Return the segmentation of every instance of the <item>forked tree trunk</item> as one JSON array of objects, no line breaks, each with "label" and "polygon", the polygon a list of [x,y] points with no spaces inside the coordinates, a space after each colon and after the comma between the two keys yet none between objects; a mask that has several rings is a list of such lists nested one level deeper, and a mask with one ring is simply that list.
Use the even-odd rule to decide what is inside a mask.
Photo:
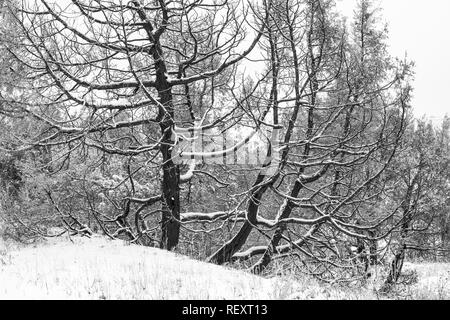
[{"label": "forked tree trunk", "polygon": [[391,289],[392,286],[396,284],[402,272],[402,270],[406,253],[407,247],[406,243],[408,234],[408,230],[410,225],[412,209],[413,211],[415,207],[410,204],[411,201],[414,184],[408,188],[406,200],[403,209],[403,218],[404,220],[401,226],[400,237],[400,242],[398,248],[397,248],[390,266],[390,270],[382,288],[382,291],[387,292]]},{"label": "forked tree trunk", "polygon": [[217,251],[208,259],[209,262],[218,264],[220,265],[231,260],[232,256],[241,249],[246,242],[252,230],[254,225],[257,225],[257,216],[260,203],[262,197],[265,192],[268,188],[269,184],[267,183],[262,186],[258,186],[264,181],[265,175],[260,173],[253,187],[257,187],[257,189],[253,192],[251,194],[247,211],[247,219],[237,234]]},{"label": "forked tree trunk", "polygon": [[386,280],[384,284],[384,291],[389,288],[397,282],[401,274],[403,266],[406,250],[406,246],[404,245],[399,248],[395,254],[393,261],[391,263],[390,270]]},{"label": "forked tree trunk", "polygon": [[[252,272],[258,274],[262,273],[270,263],[272,259],[273,254],[276,254],[276,248],[279,244],[283,237],[283,234],[286,229],[286,225],[282,225],[276,229],[271,239],[267,249],[263,255],[258,261],[252,268]],[[288,218],[291,214],[294,206],[292,202],[286,199],[281,209],[281,213],[278,219],[281,220]],[[290,196],[294,198],[298,196],[302,186],[300,182],[296,180],[296,182]]]}]

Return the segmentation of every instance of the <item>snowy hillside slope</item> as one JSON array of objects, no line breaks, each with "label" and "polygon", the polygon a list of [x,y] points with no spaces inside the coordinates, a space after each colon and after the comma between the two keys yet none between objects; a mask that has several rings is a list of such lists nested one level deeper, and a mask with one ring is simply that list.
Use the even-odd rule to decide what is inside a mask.
[{"label": "snowy hillside slope", "polygon": [[29,247],[11,251],[0,260],[0,299],[13,299],[17,298],[32,299],[272,299],[285,298],[277,287],[278,283],[274,281],[246,273],[196,261],[161,250],[131,245],[121,241],[113,241],[97,237],[91,239],[74,237],[71,242],[58,240],[34,247]]},{"label": "snowy hillside slope", "polygon": [[118,240],[112,241],[95,235],[93,238],[67,237],[51,239],[39,244],[13,249],[0,245],[0,299],[182,299],[204,300],[217,299],[247,300],[296,299],[326,299],[347,300],[391,298],[398,299],[450,299],[450,264],[406,264],[406,269],[418,271],[419,282],[407,288],[394,297],[382,297],[369,286],[352,288],[336,285],[326,285],[306,276],[294,277],[290,276],[282,277],[264,278],[242,271],[196,261],[186,257],[162,250],[133,245]]}]

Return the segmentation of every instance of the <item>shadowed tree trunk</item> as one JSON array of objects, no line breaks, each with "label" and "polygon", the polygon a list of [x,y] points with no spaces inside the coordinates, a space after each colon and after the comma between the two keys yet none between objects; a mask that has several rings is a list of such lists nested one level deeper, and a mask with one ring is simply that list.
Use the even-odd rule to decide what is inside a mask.
[{"label": "shadowed tree trunk", "polygon": [[161,226],[162,230],[160,247],[165,249],[170,250],[177,246],[179,240],[180,226],[180,189],[179,185],[180,181],[180,169],[172,160],[172,149],[175,142],[172,139],[172,134],[175,126],[174,119],[175,114],[173,102],[172,87],[167,78],[168,72],[160,40],[160,36],[165,30],[165,26],[168,22],[168,14],[164,2],[160,2],[163,9],[163,20],[161,28],[155,33],[152,25],[149,21],[145,12],[138,2],[133,2],[137,9],[138,14],[141,19],[150,42],[153,44],[152,53],[154,61],[155,77],[155,87],[158,93],[159,101],[160,104],[158,118],[162,136],[160,149],[162,156],[162,180],[161,184],[162,192],[162,211]]},{"label": "shadowed tree trunk", "polygon": [[255,191],[251,193],[247,211],[247,220],[236,235],[209,258],[209,262],[215,263],[220,265],[231,260],[232,256],[241,249],[246,242],[254,226],[257,225],[257,218],[260,202],[263,195],[267,190],[269,186],[269,182],[264,182],[265,176],[264,174],[260,174],[255,182],[253,187]]},{"label": "shadowed tree trunk", "polygon": [[382,291],[388,291],[398,280],[401,274],[405,258],[407,247],[408,232],[410,227],[413,212],[414,212],[418,195],[415,193],[420,193],[420,190],[417,190],[423,164],[420,160],[418,173],[414,177],[411,183],[408,187],[402,207],[403,214],[402,221],[400,228],[400,237],[398,245],[394,253],[393,259],[391,263],[390,270],[383,286]]}]

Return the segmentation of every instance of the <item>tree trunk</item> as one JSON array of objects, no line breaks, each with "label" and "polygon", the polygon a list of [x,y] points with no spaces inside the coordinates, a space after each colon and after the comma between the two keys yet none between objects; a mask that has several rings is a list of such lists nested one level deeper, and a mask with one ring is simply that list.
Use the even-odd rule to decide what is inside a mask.
[{"label": "tree trunk", "polygon": [[174,124],[173,119],[174,115],[171,89],[167,82],[165,75],[158,86],[158,90],[161,104],[165,107],[165,110],[160,110],[163,119],[160,123],[161,132],[163,136],[161,146],[162,162],[162,180],[161,184],[163,200],[162,202],[161,235],[161,248],[171,250],[177,245],[179,240],[180,226],[180,172],[179,166],[172,161],[172,147],[174,143],[172,140],[172,131]]},{"label": "tree trunk", "polygon": [[405,256],[406,248],[405,244],[399,248],[395,254],[395,255],[390,267],[390,271],[386,280],[384,284],[384,292],[397,282],[401,274]]},{"label": "tree trunk", "polygon": [[406,243],[408,234],[408,231],[411,219],[411,213],[414,207],[410,205],[411,201],[414,184],[408,188],[406,200],[403,209],[403,218],[404,220],[401,226],[400,237],[400,242],[398,247],[395,252],[393,261],[391,262],[390,271],[386,279],[382,288],[382,291],[387,292],[398,280],[401,274],[405,257],[407,247]]},{"label": "tree trunk", "polygon": [[[265,270],[272,260],[273,253],[276,253],[276,248],[279,244],[283,237],[283,234],[286,229],[286,225],[282,225],[276,229],[274,234],[271,239],[267,249],[263,255],[260,259],[252,268],[252,272],[258,274]],[[281,208],[281,213],[277,219],[280,220],[288,218],[292,214],[293,204],[290,200],[285,200],[285,202]],[[291,197],[296,198],[300,192],[302,186],[300,182],[297,180],[290,195]]]},{"label": "tree trunk", "polygon": [[162,191],[163,196],[162,209],[162,215],[161,222],[162,226],[161,247],[168,250],[172,250],[178,245],[180,230],[180,201],[179,180],[180,174],[178,166],[173,163],[170,159],[170,151],[164,151],[166,154],[163,158],[164,163],[163,168]]},{"label": "tree trunk", "polygon": [[260,186],[255,190],[251,194],[247,211],[247,219],[237,234],[217,251],[208,259],[209,262],[218,264],[220,265],[231,260],[232,256],[241,249],[246,242],[252,230],[254,225],[257,225],[257,216],[261,198],[265,192],[268,188],[269,184],[267,183],[261,186],[260,185],[263,181],[266,175],[260,174],[257,179],[253,187]]},{"label": "tree trunk", "polygon": [[172,149],[175,142],[171,140],[174,127],[174,108],[173,103],[172,88],[167,78],[167,68],[164,61],[161,47],[158,43],[155,47],[154,60],[155,58],[156,82],[156,88],[158,92],[159,101],[163,107],[159,108],[160,127],[163,138],[161,142],[160,149],[162,156],[162,180],[161,185],[163,201],[162,200],[161,235],[161,240],[160,247],[164,249],[171,250],[175,248],[179,242],[180,226],[180,171],[179,166],[172,161]]}]

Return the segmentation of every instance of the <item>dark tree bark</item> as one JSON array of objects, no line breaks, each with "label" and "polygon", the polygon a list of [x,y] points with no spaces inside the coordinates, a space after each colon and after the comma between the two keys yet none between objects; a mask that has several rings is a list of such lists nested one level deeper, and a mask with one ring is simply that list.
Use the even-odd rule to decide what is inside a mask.
[{"label": "dark tree bark", "polygon": [[421,160],[419,167],[419,171],[414,177],[410,185],[408,186],[402,208],[403,213],[401,226],[400,227],[400,236],[399,243],[394,253],[393,259],[391,263],[390,270],[383,286],[382,291],[389,291],[392,286],[397,282],[402,272],[404,262],[407,249],[407,242],[409,230],[412,219],[412,215],[415,209],[417,198],[417,190],[423,164]]},{"label": "dark tree bark", "polygon": [[265,176],[264,174],[260,174],[254,184],[248,205],[247,214],[247,219],[236,235],[229,241],[225,244],[208,259],[209,262],[215,263],[220,265],[230,261],[233,255],[241,249],[246,242],[253,228],[257,223],[258,210],[260,205],[261,199],[263,195],[267,190],[269,186],[269,182],[264,182]]},{"label": "dark tree bark", "polygon": [[152,53],[154,61],[155,77],[155,87],[158,93],[159,101],[160,104],[158,118],[162,136],[160,151],[162,155],[162,168],[163,172],[161,186],[162,192],[162,196],[161,240],[160,247],[171,251],[178,244],[180,231],[180,171],[179,166],[172,161],[172,149],[175,142],[171,140],[175,124],[174,121],[175,114],[172,91],[172,87],[167,78],[168,71],[160,41],[160,37],[165,30],[165,26],[168,22],[168,13],[166,8],[164,2],[160,2],[163,10],[163,20],[162,25],[156,34],[144,10],[139,3],[135,2],[139,16],[143,23],[150,42],[153,44]]}]

